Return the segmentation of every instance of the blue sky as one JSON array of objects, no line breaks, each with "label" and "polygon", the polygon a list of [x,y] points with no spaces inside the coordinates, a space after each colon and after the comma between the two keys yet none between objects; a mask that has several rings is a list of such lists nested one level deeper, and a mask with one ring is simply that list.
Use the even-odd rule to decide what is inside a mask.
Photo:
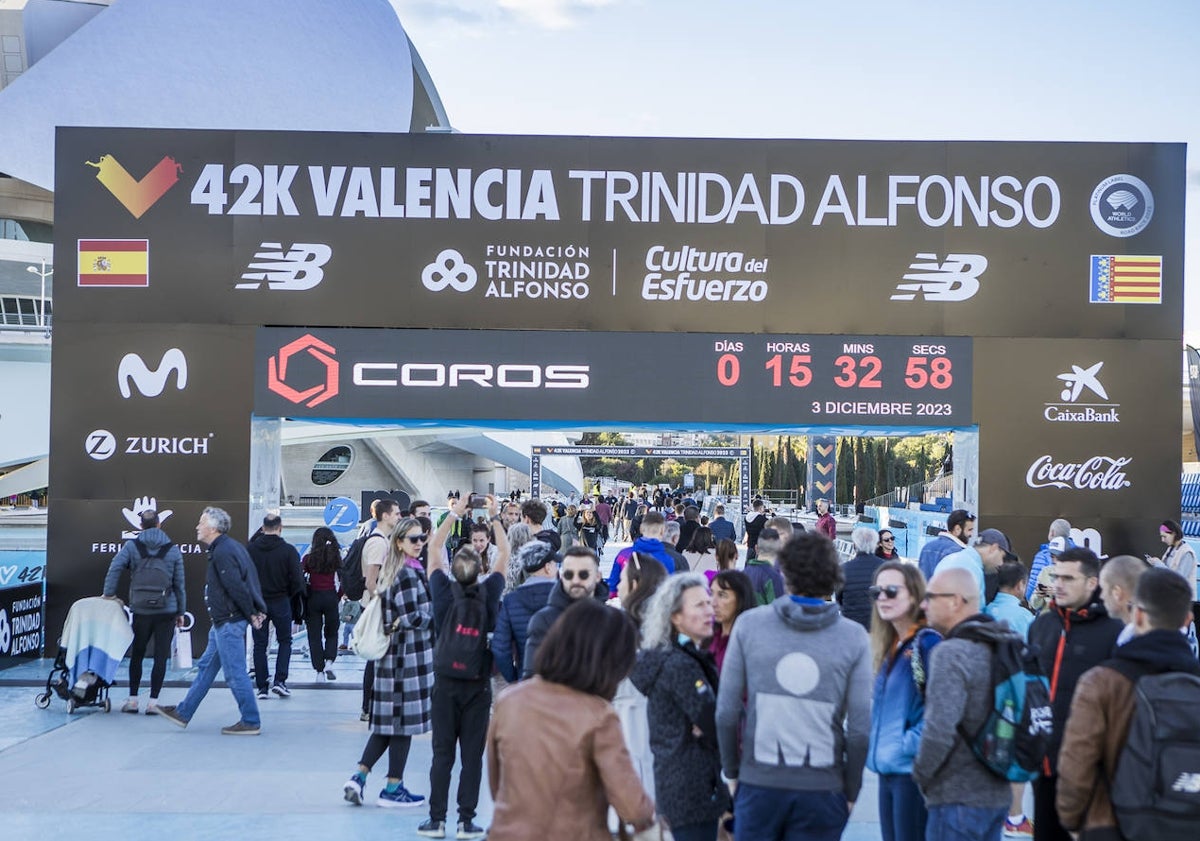
[{"label": "blue sky", "polygon": [[[685,0],[392,0],[435,81],[454,126],[462,132],[654,136],[1185,142],[1200,147],[1200,5],[1196,0],[1051,0],[996,3],[929,1]],[[1193,150],[1188,169],[1187,276],[1194,288],[1200,269],[1200,160]],[[1200,295],[1188,294],[1184,334],[1194,344],[1200,343]]]}]

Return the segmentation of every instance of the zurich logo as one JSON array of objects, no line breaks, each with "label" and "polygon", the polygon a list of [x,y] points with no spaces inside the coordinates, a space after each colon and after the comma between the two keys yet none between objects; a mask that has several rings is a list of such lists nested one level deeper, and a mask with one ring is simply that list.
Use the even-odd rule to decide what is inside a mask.
[{"label": "zurich logo", "polygon": [[1104,179],[1093,191],[1090,201],[1090,210],[1093,221],[1100,230],[1109,235],[1123,238],[1138,234],[1148,226],[1154,213],[1154,197],[1147,184],[1135,176],[1127,174],[1117,174]]}]

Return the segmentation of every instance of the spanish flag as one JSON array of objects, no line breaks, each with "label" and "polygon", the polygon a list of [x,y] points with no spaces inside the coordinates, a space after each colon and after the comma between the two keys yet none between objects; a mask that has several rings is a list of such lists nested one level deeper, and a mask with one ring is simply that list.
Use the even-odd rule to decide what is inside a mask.
[{"label": "spanish flag", "polygon": [[78,286],[113,287],[147,287],[149,283],[148,267],[149,245],[147,239],[126,239],[104,240],[80,239],[78,243]]}]

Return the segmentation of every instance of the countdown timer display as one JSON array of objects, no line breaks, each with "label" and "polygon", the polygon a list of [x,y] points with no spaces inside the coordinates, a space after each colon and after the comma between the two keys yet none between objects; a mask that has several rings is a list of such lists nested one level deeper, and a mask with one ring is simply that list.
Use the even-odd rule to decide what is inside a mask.
[{"label": "countdown timer display", "polygon": [[728,396],[762,402],[763,407],[790,406],[793,420],[800,423],[874,423],[964,425],[971,424],[971,339],[962,337],[931,338],[925,337],[824,335],[802,336],[756,335],[715,340],[710,352],[713,389]]},{"label": "countdown timer display", "polygon": [[256,413],[263,416],[387,419],[529,419],[535,396],[538,420],[574,422],[612,416],[631,423],[708,421],[738,424],[827,424],[941,427],[970,425],[972,347],[970,338],[824,335],[666,334],[547,331],[489,331],[259,328],[256,355]]}]

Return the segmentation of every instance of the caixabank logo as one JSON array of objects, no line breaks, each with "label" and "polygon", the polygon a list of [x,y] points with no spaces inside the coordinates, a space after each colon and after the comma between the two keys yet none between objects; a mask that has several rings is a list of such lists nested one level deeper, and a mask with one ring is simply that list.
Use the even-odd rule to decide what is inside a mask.
[{"label": "caixabank logo", "polygon": [[[268,361],[268,389],[295,404],[312,408],[336,396],[339,391],[339,366],[335,347],[308,333],[281,348]],[[297,358],[305,356],[316,361],[323,374],[314,381],[311,376],[311,371],[289,378],[289,366],[295,375]],[[302,377],[308,378],[302,382],[298,382]]]}]

